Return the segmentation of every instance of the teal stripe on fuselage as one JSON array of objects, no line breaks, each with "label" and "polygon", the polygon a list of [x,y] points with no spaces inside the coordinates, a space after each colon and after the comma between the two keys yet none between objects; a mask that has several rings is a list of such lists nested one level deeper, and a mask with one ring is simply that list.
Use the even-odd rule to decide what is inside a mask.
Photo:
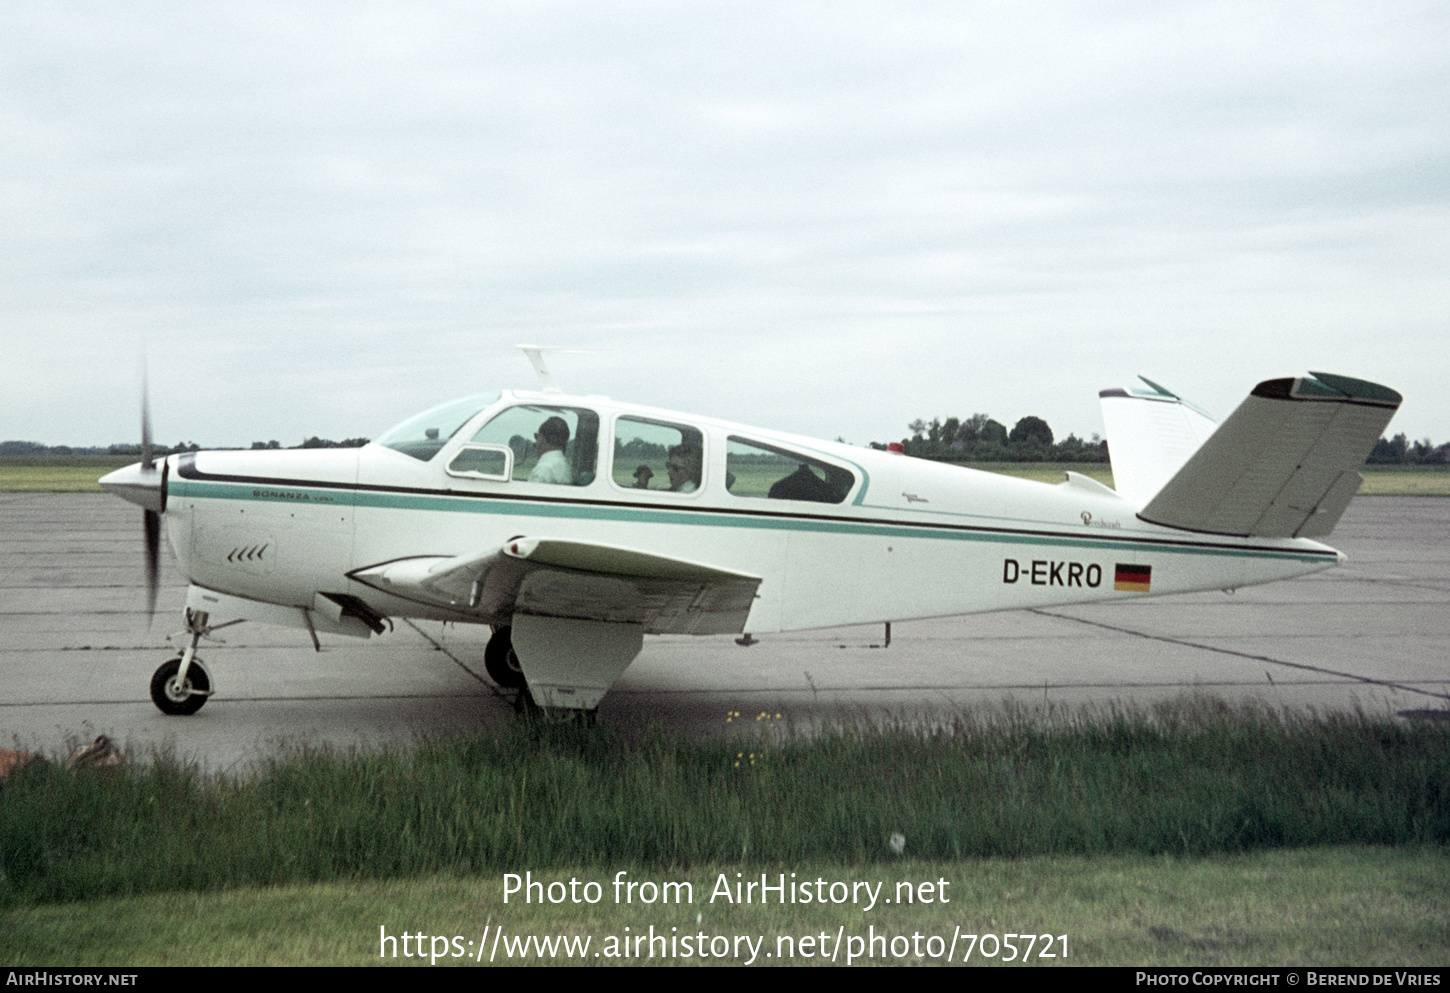
[{"label": "teal stripe on fuselage", "polygon": [[320,489],[279,484],[250,484],[172,479],[168,498],[198,498],[301,505],[340,506],[528,517],[843,534],[848,535],[919,538],[1123,551],[1281,559],[1322,563],[1329,553],[1225,548],[1186,543],[1164,544],[1172,539],[1121,540],[964,529],[956,525],[935,526],[906,523],[855,522],[847,520],[804,517],[770,517],[702,510],[686,511],[597,503],[567,503],[439,494],[400,493],[372,490]]}]

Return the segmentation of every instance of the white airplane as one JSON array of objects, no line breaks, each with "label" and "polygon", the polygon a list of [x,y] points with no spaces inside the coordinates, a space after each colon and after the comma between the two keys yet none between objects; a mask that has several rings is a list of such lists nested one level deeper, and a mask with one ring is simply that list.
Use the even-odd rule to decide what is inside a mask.
[{"label": "white airplane", "polygon": [[188,583],[185,614],[190,644],[153,675],[152,698],[166,714],[194,714],[214,690],[196,645],[213,629],[242,619],[305,629],[365,637],[387,631],[392,616],[489,625],[486,670],[501,686],[518,690],[518,705],[591,713],[641,649],[644,634],[755,634],[1240,587],[1307,574],[1339,564],[1345,556],[1313,539],[1329,534],[1358,487],[1362,464],[1402,400],[1397,392],[1375,384],[1325,373],[1265,381],[1220,425],[1162,387],[1101,392],[1116,491],[1076,472],[1052,485],[589,396],[566,396],[557,389],[535,350],[526,349],[541,372],[542,392],[503,391],[451,401],[409,419],[361,449],[196,452],[153,461],[143,401],[143,461],[101,478],[102,487],[145,508],[149,586],[154,610],[161,521]]}]

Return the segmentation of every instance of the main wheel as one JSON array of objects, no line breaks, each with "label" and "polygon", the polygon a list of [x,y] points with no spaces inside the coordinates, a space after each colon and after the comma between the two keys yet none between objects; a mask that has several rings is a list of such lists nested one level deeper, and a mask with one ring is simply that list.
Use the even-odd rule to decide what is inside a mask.
[{"label": "main wheel", "polygon": [[194,657],[188,668],[187,677],[183,684],[178,685],[176,679],[180,669],[181,658],[177,657],[161,665],[153,675],[150,686],[152,700],[162,712],[171,715],[181,716],[195,714],[207,701],[210,688],[209,676]]},{"label": "main wheel", "polygon": [[484,657],[486,670],[491,678],[503,689],[517,689],[524,686],[525,680],[517,655],[512,649],[511,638],[511,627],[500,627],[493,635],[485,649]]}]

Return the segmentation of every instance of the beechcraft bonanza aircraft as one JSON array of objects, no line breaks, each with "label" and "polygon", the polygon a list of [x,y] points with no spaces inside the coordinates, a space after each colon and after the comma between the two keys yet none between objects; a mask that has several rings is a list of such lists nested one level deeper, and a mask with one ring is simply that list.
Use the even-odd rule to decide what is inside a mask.
[{"label": "beechcraft bonanza aircraft", "polygon": [[544,383],[543,391],[491,393],[452,401],[410,418],[362,449],[196,452],[153,461],[143,401],[143,462],[104,476],[102,487],[143,507],[153,609],[161,522],[189,584],[185,609],[190,645],[153,675],[151,697],[166,714],[194,714],[212,693],[212,678],[195,652],[201,636],[240,619],[308,630],[366,637],[386,631],[389,616],[492,625],[484,660],[490,676],[526,706],[591,712],[641,649],[644,634],[753,634],[1242,587],[1334,567],[1344,556],[1313,539],[1329,535],[1361,481],[1359,469],[1402,399],[1383,386],[1326,373],[1265,381],[1220,425],[1164,388],[1102,391],[1116,491],[1072,471],[1056,486],[589,396],[566,396],[555,387],[536,349],[527,349]]}]

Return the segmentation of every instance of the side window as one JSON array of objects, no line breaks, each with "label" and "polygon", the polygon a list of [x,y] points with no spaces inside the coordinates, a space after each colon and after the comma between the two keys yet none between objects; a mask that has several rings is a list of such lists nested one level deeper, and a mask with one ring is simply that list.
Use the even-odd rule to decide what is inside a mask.
[{"label": "side window", "polygon": [[703,483],[703,436],[699,430],[683,424],[621,416],[615,423],[612,476],[614,483],[621,488],[687,493],[696,491]]},{"label": "side window", "polygon": [[514,453],[506,447],[494,445],[486,446],[469,443],[453,457],[446,470],[450,475],[508,482]]},{"label": "side window", "polygon": [[586,486],[594,480],[597,470],[599,418],[592,410],[531,404],[512,407],[498,414],[482,427],[450,464],[450,471],[479,473],[477,464],[481,459],[500,476],[483,476],[502,479],[503,463],[509,461],[501,449],[511,450],[512,480],[561,485]]},{"label": "side window", "polygon": [[731,436],[727,445],[727,489],[734,496],[749,498],[800,500],[827,503],[842,503],[855,484],[855,475],[849,471],[811,457],[762,443]]}]

